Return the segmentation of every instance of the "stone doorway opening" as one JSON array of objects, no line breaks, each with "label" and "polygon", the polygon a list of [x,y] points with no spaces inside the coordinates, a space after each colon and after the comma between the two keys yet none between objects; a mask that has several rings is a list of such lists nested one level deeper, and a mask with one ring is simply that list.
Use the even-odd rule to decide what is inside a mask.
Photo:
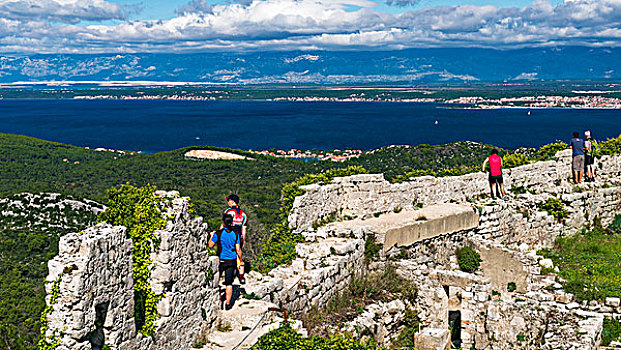
[{"label": "stone doorway opening", "polygon": [[93,350],[101,350],[105,346],[105,342],[104,325],[106,318],[109,306],[109,302],[105,302],[96,305],[95,308],[96,315],[95,324],[95,330],[88,334],[87,336]]},{"label": "stone doorway opening", "polygon": [[449,328],[451,332],[451,348],[455,348],[457,349],[461,348],[462,343],[461,336],[461,311],[449,311]]}]

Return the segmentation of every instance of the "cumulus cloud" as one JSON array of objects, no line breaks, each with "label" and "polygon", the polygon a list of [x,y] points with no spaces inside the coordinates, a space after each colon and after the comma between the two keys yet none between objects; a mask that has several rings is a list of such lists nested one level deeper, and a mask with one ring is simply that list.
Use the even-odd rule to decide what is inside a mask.
[{"label": "cumulus cloud", "polygon": [[[129,21],[114,25],[95,25],[83,26],[71,25],[72,21],[95,17],[116,18],[122,11],[116,4],[102,0],[36,0],[37,4],[62,3],[64,10],[48,10],[11,11],[13,15],[0,18],[0,43],[5,49],[21,52],[182,52],[220,50],[258,50],[323,49],[330,50],[383,49],[397,49],[415,47],[477,47],[510,48],[534,46],[579,45],[604,46],[621,46],[621,0],[572,0],[553,6],[549,0],[534,0],[530,5],[522,7],[502,8],[490,5],[479,6],[469,5],[431,7],[394,14],[379,11],[374,8],[378,3],[371,0],[254,0],[249,3],[225,3],[213,5],[203,0],[193,0],[179,9],[176,17],[169,20]],[[8,2],[26,4],[28,0],[0,0],[0,14]],[[29,13],[31,21],[15,13]],[[52,23],[51,19],[62,19],[67,23]],[[83,10],[92,5],[98,10]]]},{"label": "cumulus cloud", "polygon": [[127,12],[123,6],[113,2],[102,0],[0,0],[0,17],[7,19],[16,19],[29,21],[36,20],[56,21],[70,23],[77,23],[83,20],[92,21],[97,21],[115,19],[127,19]]}]

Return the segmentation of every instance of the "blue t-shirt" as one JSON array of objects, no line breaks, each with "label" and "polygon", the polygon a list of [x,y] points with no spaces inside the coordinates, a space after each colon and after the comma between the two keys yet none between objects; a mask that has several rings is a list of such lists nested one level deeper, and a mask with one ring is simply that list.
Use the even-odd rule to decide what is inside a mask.
[{"label": "blue t-shirt", "polygon": [[235,250],[235,245],[240,243],[238,236],[234,231],[229,231],[225,228],[223,228],[220,234],[214,234],[211,240],[213,243],[217,243],[219,238],[221,241],[221,245],[222,249],[220,257],[221,260],[233,260],[237,259],[237,254]]},{"label": "blue t-shirt", "polygon": [[572,156],[584,155],[584,140],[579,138],[572,138],[570,142],[570,144],[572,148]]}]

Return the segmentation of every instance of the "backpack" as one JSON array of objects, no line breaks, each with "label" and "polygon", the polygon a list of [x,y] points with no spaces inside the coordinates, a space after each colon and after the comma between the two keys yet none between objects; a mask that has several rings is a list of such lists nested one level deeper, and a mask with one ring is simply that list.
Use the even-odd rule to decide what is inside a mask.
[{"label": "backpack", "polygon": [[233,228],[236,233],[240,233],[241,232],[241,228],[243,225],[246,218],[246,216],[245,212],[238,207],[234,207],[227,209],[226,213],[229,213],[233,208],[234,212],[232,215],[233,217]]},{"label": "backpack", "polygon": [[[216,248],[216,253],[218,257],[220,257],[222,252],[222,241],[220,235],[221,235],[224,228],[222,228],[215,231],[214,236],[217,237]],[[236,237],[236,240],[240,240],[240,237],[238,233],[233,230],[230,230],[235,233]],[[235,246],[234,245],[231,251],[236,252]]]},{"label": "backpack", "polygon": [[591,153],[592,157],[597,158],[601,157],[601,150],[598,143],[595,139],[589,139],[589,140],[591,143],[592,147],[591,149]]}]

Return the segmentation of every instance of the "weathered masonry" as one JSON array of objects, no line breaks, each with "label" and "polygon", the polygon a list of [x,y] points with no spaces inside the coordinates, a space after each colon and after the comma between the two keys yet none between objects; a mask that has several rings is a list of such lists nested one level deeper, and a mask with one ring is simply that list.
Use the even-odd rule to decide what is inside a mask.
[{"label": "weathered masonry", "polygon": [[[187,212],[187,199],[175,198],[168,202],[167,227],[156,233],[161,240],[160,248],[154,252],[155,269],[151,276],[153,289],[166,295],[158,304],[159,317],[154,338],[146,338],[136,334],[133,318],[131,263],[131,244],[122,227],[99,225],[78,234],[67,235],[61,239],[59,256],[51,261],[48,281],[53,282],[65,271],[60,280],[57,302],[48,318],[50,336],[54,330],[64,332],[58,349],[98,349],[105,344],[114,349],[187,349],[202,336],[211,342],[206,348],[225,349],[243,338],[250,323],[242,320],[260,320],[258,311],[279,303],[291,311],[302,313],[322,304],[345,287],[356,274],[384,268],[390,256],[402,277],[414,280],[419,287],[419,297],[414,307],[426,328],[417,335],[418,346],[423,349],[445,349],[451,342],[464,348],[487,349],[527,349],[535,343],[537,349],[597,349],[604,315],[619,315],[619,305],[615,300],[595,305],[577,304],[572,296],[549,286],[556,282],[541,272],[540,259],[534,252],[537,248],[549,246],[558,235],[573,233],[597,217],[607,224],[621,209],[621,157],[603,157],[597,183],[580,185],[578,192],[569,182],[569,153],[560,152],[557,161],[540,162],[511,169],[505,175],[507,189],[525,188],[508,201],[495,202],[480,197],[489,191],[486,177],[482,173],[443,178],[423,177],[399,184],[390,184],[380,175],[360,175],[335,179],[332,183],[305,186],[306,193],[296,199],[289,220],[291,227],[306,238],[295,247],[299,257],[290,265],[277,268],[266,275],[251,273],[245,291],[260,300],[244,300],[235,314],[220,315],[217,294],[217,260],[208,257],[204,248],[208,235],[200,218],[191,218]],[[480,271],[467,273],[458,270],[455,249],[468,245],[481,253],[483,260]],[[378,324],[381,308],[365,310],[357,325],[369,325],[381,341],[388,341],[385,335],[394,331],[393,324]],[[535,206],[550,197],[559,197],[570,212],[563,224]],[[363,259],[365,242],[372,234],[383,247],[378,261],[368,265]],[[383,305],[395,320],[404,306],[396,300],[394,305]],[[263,333],[278,324],[278,319],[267,317],[258,329]],[[214,328],[224,320],[234,325],[232,333],[224,334]],[[315,229],[314,224],[334,216],[340,220]],[[515,284],[515,291],[506,290],[510,281]],[[256,340],[256,334],[246,344]]]}]

